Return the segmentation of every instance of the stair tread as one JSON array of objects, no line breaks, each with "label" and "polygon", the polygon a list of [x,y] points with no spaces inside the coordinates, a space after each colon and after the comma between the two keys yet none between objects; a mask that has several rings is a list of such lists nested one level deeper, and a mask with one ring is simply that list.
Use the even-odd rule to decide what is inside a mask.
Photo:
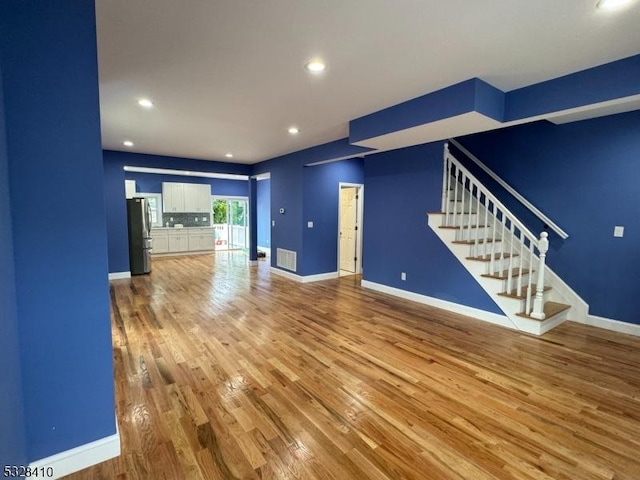
[{"label": "stair tread", "polygon": [[[521,295],[517,295],[517,288],[513,288],[511,292],[503,292],[498,294],[498,295],[510,298],[519,299],[525,299],[528,287],[524,285],[522,287]],[[534,295],[537,289],[536,284],[532,284],[532,291]],[[551,286],[545,286],[543,290],[544,292],[551,290]]]},{"label": "stair tread", "polygon": [[[572,307],[569,305],[550,301],[545,303],[543,309],[545,315],[545,319],[540,321],[545,321],[563,312]],[[535,320],[539,320],[532,317],[528,314],[521,312],[516,315],[521,317]]]},{"label": "stair tread", "polygon": [[[476,261],[486,262],[490,262],[491,258],[491,254],[487,254],[489,255],[470,257],[466,257],[467,260]],[[500,260],[501,258],[505,258],[516,257],[520,255],[518,254],[514,254],[512,255],[508,253],[504,253],[503,252],[502,257],[500,253],[495,253],[493,257],[495,258],[493,259]]]},{"label": "stair tread", "polygon": [[[481,277],[492,278],[502,280],[506,280],[508,277],[508,269],[496,274],[482,274]],[[522,269],[522,271],[517,267],[512,269],[512,277],[514,277],[530,273],[529,269]]]},{"label": "stair tread", "polygon": [[[475,245],[475,240],[458,240],[456,241],[451,242],[455,244]],[[487,242],[488,243],[499,242],[502,240],[499,238],[494,239],[479,239],[478,242],[479,244]]]}]

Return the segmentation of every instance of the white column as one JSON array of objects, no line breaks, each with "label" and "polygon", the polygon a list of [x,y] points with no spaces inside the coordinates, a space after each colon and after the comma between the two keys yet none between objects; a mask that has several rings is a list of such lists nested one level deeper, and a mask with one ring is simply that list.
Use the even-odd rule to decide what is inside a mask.
[{"label": "white column", "polygon": [[540,234],[540,239],[538,243],[539,257],[536,291],[533,303],[533,310],[530,317],[541,320],[545,319],[545,315],[543,309],[544,304],[543,295],[544,290],[545,264],[546,255],[549,246],[548,235],[547,231]]}]

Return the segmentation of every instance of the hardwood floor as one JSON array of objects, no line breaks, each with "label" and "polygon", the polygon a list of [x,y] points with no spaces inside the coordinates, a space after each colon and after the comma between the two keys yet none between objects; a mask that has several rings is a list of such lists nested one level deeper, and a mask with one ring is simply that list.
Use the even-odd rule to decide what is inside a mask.
[{"label": "hardwood floor", "polygon": [[359,288],[358,279],[350,277],[310,284],[299,284],[270,273],[266,262],[248,268],[245,255],[220,254],[154,259],[152,275],[111,282],[116,393],[122,456],[66,478],[71,479],[468,479],[640,479],[640,339],[568,322],[540,339]]}]

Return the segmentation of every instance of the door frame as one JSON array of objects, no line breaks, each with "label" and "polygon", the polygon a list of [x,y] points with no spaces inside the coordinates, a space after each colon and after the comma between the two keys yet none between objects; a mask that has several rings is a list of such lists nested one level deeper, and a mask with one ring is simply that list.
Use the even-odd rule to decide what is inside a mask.
[{"label": "door frame", "polygon": [[[242,201],[246,202],[246,214],[245,218],[246,224],[246,249],[249,249],[250,233],[250,215],[254,212],[250,212],[249,205],[249,196],[232,196],[212,194],[211,197],[211,204],[213,205],[213,200],[225,200],[228,202],[235,201]],[[227,215],[228,237],[231,233],[231,223],[229,223],[231,218],[231,211],[228,206]],[[228,238],[227,250],[230,251],[235,250],[237,251],[242,249],[231,249],[231,240]],[[215,225],[213,218],[213,209],[211,212],[211,226],[214,227]]]},{"label": "door frame", "polygon": [[363,217],[364,195],[364,184],[343,182],[339,182],[338,189],[338,209],[337,234],[337,271],[339,276],[341,271],[340,266],[341,253],[340,250],[340,221],[342,209],[342,200],[341,189],[344,187],[353,187],[357,188],[357,211],[356,220],[357,224],[356,247],[356,257],[355,274],[362,274],[362,255],[363,251],[362,247],[363,229]]}]

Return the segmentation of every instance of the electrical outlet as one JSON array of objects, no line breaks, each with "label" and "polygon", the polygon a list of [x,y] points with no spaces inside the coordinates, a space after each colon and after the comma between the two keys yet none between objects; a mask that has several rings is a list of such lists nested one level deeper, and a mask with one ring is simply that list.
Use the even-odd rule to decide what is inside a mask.
[{"label": "electrical outlet", "polygon": [[308,221],[307,223],[307,227],[309,228],[313,228],[314,225],[313,221]]},{"label": "electrical outlet", "polygon": [[406,273],[407,272],[401,272],[401,279],[402,281],[406,281],[407,276]]},{"label": "electrical outlet", "polygon": [[624,226],[615,226],[614,229],[614,237],[623,237],[624,235]]},{"label": "electrical outlet", "polygon": [[273,227],[275,227],[275,220],[272,220],[271,225]]}]

